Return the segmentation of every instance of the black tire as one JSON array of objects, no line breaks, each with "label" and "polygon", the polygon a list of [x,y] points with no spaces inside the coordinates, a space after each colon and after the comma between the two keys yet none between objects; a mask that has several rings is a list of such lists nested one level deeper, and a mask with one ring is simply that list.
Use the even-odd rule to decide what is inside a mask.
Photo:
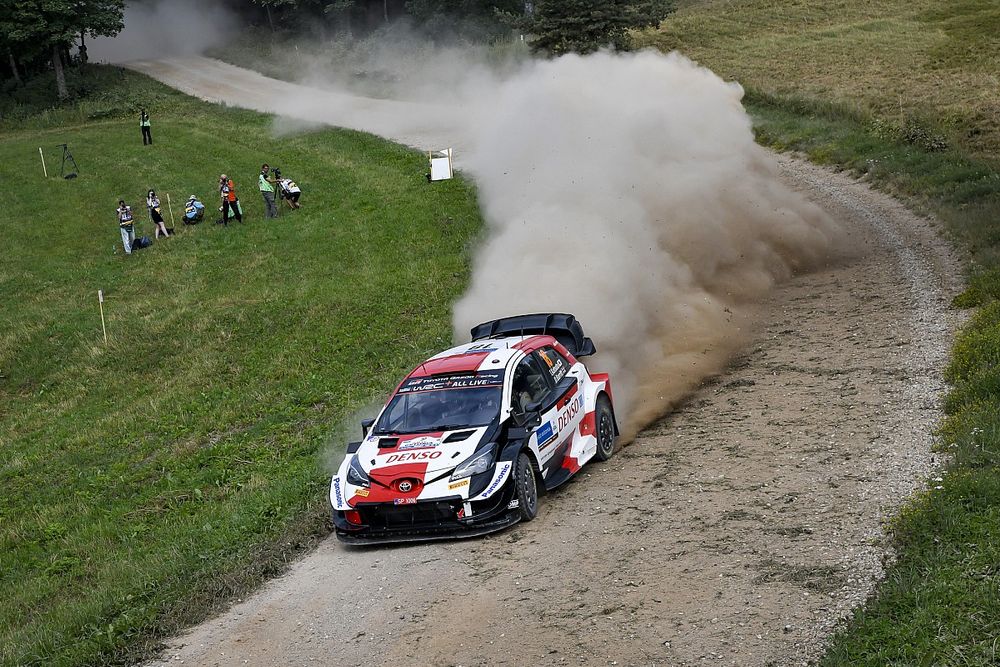
[{"label": "black tire", "polygon": [[536,476],[529,457],[526,453],[522,452],[518,457],[515,469],[514,479],[515,487],[515,496],[518,501],[518,509],[522,521],[530,521],[537,516],[538,508],[538,492]]},{"label": "black tire", "polygon": [[615,445],[615,431],[614,418],[610,402],[606,396],[602,395],[598,397],[595,413],[595,428],[597,440],[597,448],[595,459],[602,462],[610,459],[614,453]]}]

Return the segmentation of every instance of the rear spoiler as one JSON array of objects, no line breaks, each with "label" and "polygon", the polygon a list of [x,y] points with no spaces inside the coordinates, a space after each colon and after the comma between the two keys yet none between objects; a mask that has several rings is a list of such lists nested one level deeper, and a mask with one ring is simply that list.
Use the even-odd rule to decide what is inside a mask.
[{"label": "rear spoiler", "polygon": [[479,324],[471,329],[471,336],[473,341],[512,335],[550,335],[567,348],[574,357],[582,357],[595,354],[596,349],[591,339],[584,336],[583,328],[572,314],[542,313],[503,318]]}]

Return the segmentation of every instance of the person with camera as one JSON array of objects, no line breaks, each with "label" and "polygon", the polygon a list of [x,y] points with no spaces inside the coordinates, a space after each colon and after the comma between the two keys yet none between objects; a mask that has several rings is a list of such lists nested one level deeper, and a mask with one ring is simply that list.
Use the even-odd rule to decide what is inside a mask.
[{"label": "person with camera", "polygon": [[134,221],[131,209],[123,200],[119,200],[119,206],[116,211],[124,250],[127,255],[132,255],[132,245],[135,239],[134,234]]},{"label": "person with camera", "polygon": [[262,166],[259,178],[259,189],[264,200],[265,206],[265,218],[278,218],[278,211],[275,202],[275,180],[271,177],[270,172],[269,165],[265,163]]},{"label": "person with camera", "polygon": [[221,174],[219,184],[219,190],[222,201],[222,223],[227,226],[231,210],[239,223],[243,223],[241,209],[235,188],[234,182],[225,174]]},{"label": "person with camera", "polygon": [[150,189],[147,194],[147,198],[146,202],[150,217],[153,223],[155,231],[154,238],[159,238],[161,232],[164,237],[170,237],[160,210],[161,203],[154,190]]},{"label": "person with camera", "polygon": [[291,209],[297,209],[301,207],[299,200],[302,192],[295,182],[288,178],[283,178],[279,169],[275,167],[274,176],[279,188],[280,197],[285,200],[288,205]]}]

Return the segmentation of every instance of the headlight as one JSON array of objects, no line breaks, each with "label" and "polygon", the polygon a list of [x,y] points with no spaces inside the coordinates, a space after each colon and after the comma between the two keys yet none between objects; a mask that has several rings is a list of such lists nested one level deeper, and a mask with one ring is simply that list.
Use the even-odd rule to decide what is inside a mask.
[{"label": "headlight", "polygon": [[352,459],[347,474],[347,479],[348,483],[357,486],[366,488],[370,487],[370,480],[368,476],[361,467],[358,457],[355,455]]},{"label": "headlight", "polygon": [[495,446],[492,442],[485,448],[477,452],[456,467],[451,477],[451,481],[455,481],[485,472],[492,466]]}]

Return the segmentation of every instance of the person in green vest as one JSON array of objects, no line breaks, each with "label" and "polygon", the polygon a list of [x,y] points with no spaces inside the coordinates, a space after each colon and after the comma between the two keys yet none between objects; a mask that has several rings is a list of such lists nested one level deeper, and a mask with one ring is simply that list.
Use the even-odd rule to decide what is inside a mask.
[{"label": "person in green vest", "polygon": [[265,218],[278,218],[278,211],[275,202],[275,180],[270,176],[269,165],[265,163],[262,166],[259,178],[259,189],[263,197],[265,205]]},{"label": "person in green vest", "polygon": [[140,124],[144,145],[152,145],[153,141],[151,135],[151,126],[149,116],[144,108],[141,109]]}]

